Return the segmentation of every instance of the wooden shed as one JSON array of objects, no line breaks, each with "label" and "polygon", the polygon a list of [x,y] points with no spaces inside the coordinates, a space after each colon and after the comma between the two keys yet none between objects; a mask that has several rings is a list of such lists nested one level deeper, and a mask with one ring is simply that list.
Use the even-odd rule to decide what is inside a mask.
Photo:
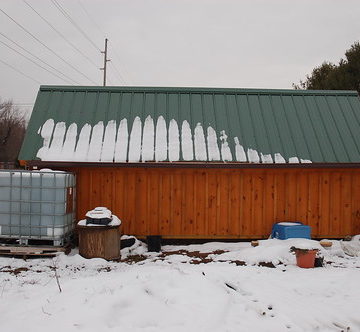
[{"label": "wooden shed", "polygon": [[106,206],[123,220],[123,233],[137,236],[160,235],[166,238],[209,239],[264,238],[269,236],[273,223],[283,221],[300,221],[312,227],[312,236],[318,238],[337,238],[360,233],[360,101],[357,93],[350,91],[319,91],[196,88],[42,86],[41,85],[20,154],[19,159],[30,168],[48,168],[68,170],[77,174],[77,218],[82,219],[87,211],[97,206]]}]

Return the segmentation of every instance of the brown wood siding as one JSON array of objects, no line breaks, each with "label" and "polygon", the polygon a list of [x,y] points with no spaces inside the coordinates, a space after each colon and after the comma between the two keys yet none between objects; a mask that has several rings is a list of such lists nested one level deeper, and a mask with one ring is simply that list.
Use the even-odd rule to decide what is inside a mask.
[{"label": "brown wood siding", "polygon": [[312,236],[318,238],[333,238],[360,233],[360,169],[237,169],[181,168],[149,168],[145,167],[131,168],[98,168],[80,167],[70,169],[77,173],[78,190],[77,195],[77,218],[82,219],[87,211],[97,206],[106,206],[123,220],[123,234],[131,234],[141,237],[149,235],[160,235],[171,238],[268,238],[273,223],[281,221],[301,221],[312,227]]}]

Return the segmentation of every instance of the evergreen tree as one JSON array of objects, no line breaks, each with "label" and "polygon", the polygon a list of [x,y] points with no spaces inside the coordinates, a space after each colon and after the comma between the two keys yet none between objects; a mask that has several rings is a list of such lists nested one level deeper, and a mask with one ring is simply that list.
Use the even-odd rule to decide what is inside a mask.
[{"label": "evergreen tree", "polygon": [[329,62],[325,62],[321,65],[313,69],[312,73],[306,76],[305,81],[300,81],[299,84],[293,84],[295,89],[304,89],[327,90],[356,90],[360,93],[360,42],[355,42],[345,53],[345,59],[341,59],[338,65]]}]

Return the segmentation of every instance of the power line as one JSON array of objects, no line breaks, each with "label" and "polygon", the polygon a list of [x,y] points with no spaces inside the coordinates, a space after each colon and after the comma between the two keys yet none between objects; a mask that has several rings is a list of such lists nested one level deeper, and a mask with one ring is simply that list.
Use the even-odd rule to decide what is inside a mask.
[{"label": "power line", "polygon": [[120,79],[122,81],[126,84],[126,83],[123,77],[114,64],[112,60],[110,63],[110,64],[113,68],[117,74],[117,75]]},{"label": "power line", "polygon": [[54,5],[63,15],[84,37],[94,46],[94,48],[100,52],[102,51],[100,49],[91,39],[72,18],[68,13],[57,1],[58,0],[51,0]]},{"label": "power line", "polygon": [[70,63],[63,58],[45,44],[33,34],[9,15],[4,11],[0,8],[0,11],[12,21],[17,25],[24,31],[37,41],[48,50],[58,58],[61,60],[77,72],[90,81],[94,84],[97,85],[97,83],[87,76],[80,71]]},{"label": "power line", "polygon": [[8,63],[0,59],[0,62],[9,67],[20,74],[30,79],[39,84],[40,84],[42,83],[32,77],[19,70]]},{"label": "power line", "polygon": [[27,50],[19,44],[11,39],[1,32],[0,31],[0,35],[1,35],[8,40],[17,46],[21,49],[29,54],[57,72],[67,78],[67,79],[62,78],[60,79],[67,81],[65,82],[71,83],[80,84],[68,76],[57,69],[31,52]]},{"label": "power line", "polygon": [[[105,33],[100,27],[97,23],[92,17],[86,9],[82,4],[80,0],[78,0],[78,3],[80,7],[84,12],[89,19],[94,25],[103,37],[105,38]],[[123,76],[117,68],[114,63],[115,62],[112,62],[110,63],[117,73],[118,77],[126,84],[126,82]],[[114,52],[120,63],[121,63],[120,57],[117,54],[114,47],[112,49]]]},{"label": "power line", "polygon": [[25,0],[22,1],[29,7],[45,22],[60,36],[74,49],[80,54],[84,57],[92,64],[97,68],[98,68],[98,65],[96,64],[85,54],[75,45],[69,40],[57,29],[44,17],[32,6]]},{"label": "power line", "polygon": [[[116,51],[117,50],[113,47],[110,49],[112,49],[119,62],[121,63],[122,61],[120,58],[120,57]],[[122,74],[120,72],[115,66],[114,64],[114,67],[116,71],[117,71],[124,83],[126,83],[125,79],[124,79]]]},{"label": "power line", "polygon": [[0,40],[0,43],[4,45],[18,54],[25,58],[29,61],[33,63],[37,66],[41,68],[46,71],[62,80],[63,80],[63,78],[56,74],[50,71],[46,68],[42,66],[36,62],[32,59],[23,54],[15,49],[4,42]]},{"label": "power line", "polygon": [[85,13],[88,18],[89,18],[91,22],[92,21],[94,25],[98,30],[102,36],[104,39],[105,37],[106,33],[102,30],[96,22],[90,15],[83,5],[82,4],[80,0],[78,0],[78,3],[79,5]]}]

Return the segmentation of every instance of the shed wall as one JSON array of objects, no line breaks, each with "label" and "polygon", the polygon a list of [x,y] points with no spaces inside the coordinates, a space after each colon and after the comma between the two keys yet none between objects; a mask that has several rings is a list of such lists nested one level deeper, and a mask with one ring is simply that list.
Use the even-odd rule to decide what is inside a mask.
[{"label": "shed wall", "polygon": [[77,218],[82,219],[87,211],[97,206],[108,206],[123,222],[123,233],[141,237],[149,235],[161,235],[167,238],[268,238],[273,222],[286,221],[301,221],[312,227],[312,236],[319,238],[335,238],[360,233],[360,169],[246,169],[164,168],[131,167],[113,168],[108,167],[94,168],[80,167],[71,169],[78,174],[78,189]]}]

